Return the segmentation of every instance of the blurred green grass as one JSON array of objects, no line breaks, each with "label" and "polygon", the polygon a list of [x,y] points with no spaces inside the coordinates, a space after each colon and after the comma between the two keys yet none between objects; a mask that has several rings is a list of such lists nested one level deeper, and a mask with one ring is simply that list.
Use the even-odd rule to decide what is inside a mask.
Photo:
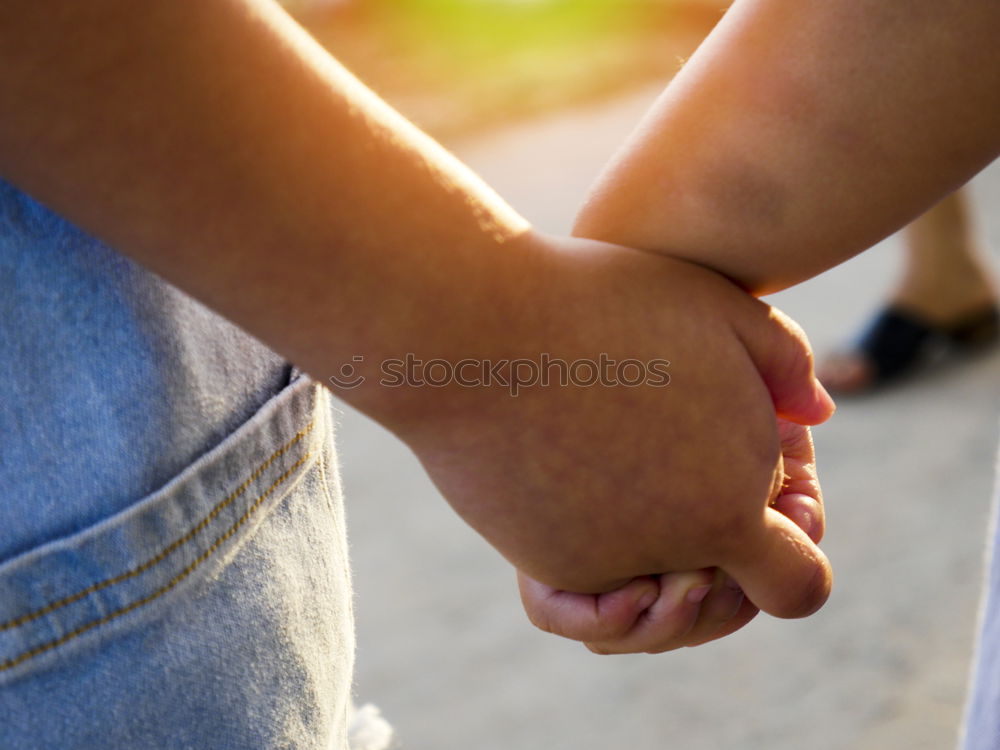
[{"label": "blurred green grass", "polygon": [[720,16],[726,1],[644,0],[356,0],[342,7],[299,14],[302,21],[331,52],[406,115],[437,137],[448,137],[598,97],[656,78],[666,81]]}]

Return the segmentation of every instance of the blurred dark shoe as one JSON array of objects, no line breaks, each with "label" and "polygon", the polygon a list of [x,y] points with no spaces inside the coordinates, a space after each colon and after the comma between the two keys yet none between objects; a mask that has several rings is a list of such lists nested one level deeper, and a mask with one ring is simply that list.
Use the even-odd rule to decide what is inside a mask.
[{"label": "blurred dark shoe", "polygon": [[895,382],[946,361],[955,361],[990,348],[1000,340],[1000,312],[994,303],[964,316],[949,324],[934,324],[912,311],[891,305],[876,315],[854,346],[846,351],[831,355],[818,367],[818,377],[829,391],[843,395],[865,393]]}]

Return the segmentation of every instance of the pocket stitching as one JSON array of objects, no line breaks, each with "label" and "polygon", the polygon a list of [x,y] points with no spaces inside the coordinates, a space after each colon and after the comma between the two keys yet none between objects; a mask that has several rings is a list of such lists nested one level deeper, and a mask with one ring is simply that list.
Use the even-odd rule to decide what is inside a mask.
[{"label": "pocket stitching", "polygon": [[[276,488],[290,477],[314,455],[308,450],[266,489],[230,527],[190,564],[159,589],[98,619],[84,624],[55,640],[42,644],[0,663],[0,672],[8,670],[32,658],[57,647],[93,629],[103,625],[160,597],[178,585],[213,554],[244,525]],[[276,460],[311,431],[316,422],[311,422],[267,459],[235,490],[214,507],[205,518],[183,536],[173,542],[156,555],[130,571],[90,586],[74,594],[50,603],[35,611],[0,624],[0,632],[28,623],[60,608],[80,600],[93,593],[134,577],[154,567],[183,545],[189,542],[242,493]]]}]

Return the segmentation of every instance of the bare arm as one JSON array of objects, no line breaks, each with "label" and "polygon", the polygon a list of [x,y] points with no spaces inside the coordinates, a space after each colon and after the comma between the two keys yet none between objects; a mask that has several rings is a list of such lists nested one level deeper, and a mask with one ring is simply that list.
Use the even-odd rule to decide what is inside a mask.
[{"label": "bare arm", "polygon": [[1000,153],[1000,5],[992,0],[831,0],[822,3],[788,0],[738,0],[672,83],[596,185],[576,224],[575,234],[658,251],[713,267],[757,294],[774,291],[810,277],[858,253],[901,226],[974,175]]},{"label": "bare arm", "polygon": [[[529,232],[528,225],[475,176],[366,89],[271,2],[228,0],[116,0],[33,2],[4,3],[0,11],[0,172],[62,213],[214,307],[321,378],[358,353],[369,360],[414,349],[444,356],[473,349],[474,325],[463,331],[455,312],[472,306],[463,289],[485,307],[503,302],[488,295],[511,279],[503,277],[510,241]],[[376,412],[393,394],[406,399],[407,390],[376,392],[360,388],[352,397]]]},{"label": "bare arm", "polygon": [[[815,424],[832,409],[815,385],[805,342],[782,318],[706,269],[601,243],[551,239],[535,232],[465,168],[368,92],[269,0],[15,0],[0,7],[0,172],[63,214],[212,306],[324,381],[359,355],[366,385],[339,394],[405,438],[453,506],[517,567],[552,586],[583,591],[610,590],[639,574],[720,565],[729,571],[759,606],[781,616],[803,615],[820,606],[830,588],[829,564],[804,532],[768,505],[783,477],[772,397],[782,415]],[[530,387],[513,399],[502,387],[388,388],[377,385],[383,358],[467,360],[539,359],[542,354],[561,359],[672,360],[670,388]]]}]

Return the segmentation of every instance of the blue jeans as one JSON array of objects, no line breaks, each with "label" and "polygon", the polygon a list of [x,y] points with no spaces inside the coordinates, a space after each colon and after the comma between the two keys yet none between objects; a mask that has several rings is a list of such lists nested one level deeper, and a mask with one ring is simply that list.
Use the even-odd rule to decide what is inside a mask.
[{"label": "blue jeans", "polygon": [[340,491],[333,455],[330,410],[326,391],[302,377],[268,403],[243,426],[159,490],[121,512],[67,538],[58,539],[6,562],[0,569],[0,743],[5,750],[88,748],[239,748],[346,748],[353,648],[351,598]]},{"label": "blue jeans", "polygon": [[971,690],[967,703],[962,744],[963,750],[995,750],[1000,747],[1000,555],[997,550],[1000,543],[1000,525],[997,520],[1000,513],[1000,503],[995,500],[991,525],[992,549],[980,611],[980,625]]},{"label": "blue jeans", "polygon": [[271,749],[380,750],[388,743],[388,729],[371,707],[353,715],[350,697],[354,644],[349,571],[328,393],[266,347],[160,279],[74,227],[20,191],[0,180],[0,749],[5,750]]}]

